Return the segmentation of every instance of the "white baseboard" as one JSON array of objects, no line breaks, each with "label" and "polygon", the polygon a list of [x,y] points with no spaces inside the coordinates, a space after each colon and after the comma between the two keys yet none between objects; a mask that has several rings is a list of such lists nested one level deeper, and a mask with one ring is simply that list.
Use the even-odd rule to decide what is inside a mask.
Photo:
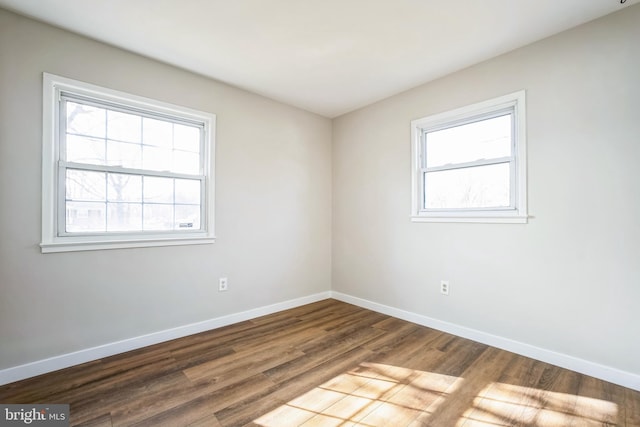
[{"label": "white baseboard", "polygon": [[361,307],[445,332],[505,350],[597,378],[632,389],[640,391],[640,375],[620,370],[614,368],[527,344],[473,329],[435,319],[422,315],[388,306],[382,304],[337,292],[332,290],[331,297],[335,299]]},{"label": "white baseboard", "polygon": [[329,291],[320,293],[228,315],[149,334],[102,345],[25,364],[5,369],[0,371],[0,385],[6,384],[50,372],[91,361],[171,340],[252,319],[280,311],[331,298],[331,293]]},{"label": "white baseboard", "polygon": [[312,295],[178,327],[57,356],[5,369],[0,371],[0,386],[5,384],[102,358],[221,327],[322,300],[332,298],[418,324],[439,330],[528,357],[588,375],[632,389],[640,391],[640,375],[620,370],[592,362],[473,329],[435,319],[422,315],[334,291],[328,291]]}]

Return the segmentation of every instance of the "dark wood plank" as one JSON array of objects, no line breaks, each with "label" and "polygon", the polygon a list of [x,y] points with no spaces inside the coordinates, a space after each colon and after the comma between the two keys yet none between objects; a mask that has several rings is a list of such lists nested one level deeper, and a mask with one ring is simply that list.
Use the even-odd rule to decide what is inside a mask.
[{"label": "dark wood plank", "polygon": [[620,410],[625,410],[625,416],[626,426],[630,427],[634,426],[635,427],[640,426],[640,400],[639,393],[633,390],[625,389],[624,392],[625,398],[624,402],[624,406]]},{"label": "dark wood plank", "polygon": [[4,403],[67,403],[71,405],[71,425],[93,427],[136,426],[259,426],[263,427],[331,425],[402,426],[485,426],[548,425],[581,426],[585,425],[640,426],[640,392],[632,390],[435,330],[334,300],[319,302],[88,363],[0,387],[0,401]]}]

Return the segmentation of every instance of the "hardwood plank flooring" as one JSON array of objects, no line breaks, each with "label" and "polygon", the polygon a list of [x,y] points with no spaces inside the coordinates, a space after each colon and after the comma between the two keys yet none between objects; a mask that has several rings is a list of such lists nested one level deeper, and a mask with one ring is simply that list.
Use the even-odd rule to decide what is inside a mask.
[{"label": "hardwood plank flooring", "polygon": [[635,391],[495,348],[334,300],[319,302],[28,379],[0,387],[0,403],[67,403],[71,405],[71,425],[93,427],[136,426],[259,426],[264,427],[319,426],[452,427],[497,426],[640,426],[640,392]]}]

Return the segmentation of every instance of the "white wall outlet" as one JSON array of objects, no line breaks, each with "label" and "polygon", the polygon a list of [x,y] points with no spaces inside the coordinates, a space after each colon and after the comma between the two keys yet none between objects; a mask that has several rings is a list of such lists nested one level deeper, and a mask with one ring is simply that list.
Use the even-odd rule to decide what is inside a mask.
[{"label": "white wall outlet", "polygon": [[449,282],[450,281],[442,280],[440,284],[440,293],[443,295],[449,295],[450,287]]},{"label": "white wall outlet", "polygon": [[227,291],[228,289],[228,279],[225,277],[219,279],[219,290],[220,292]]}]

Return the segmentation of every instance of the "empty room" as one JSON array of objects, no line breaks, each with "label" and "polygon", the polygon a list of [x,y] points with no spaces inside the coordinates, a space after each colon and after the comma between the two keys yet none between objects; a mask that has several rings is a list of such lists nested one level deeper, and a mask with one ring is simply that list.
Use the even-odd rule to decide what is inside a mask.
[{"label": "empty room", "polygon": [[236,0],[0,0],[0,426],[434,426],[640,426],[640,0],[421,0]]}]

